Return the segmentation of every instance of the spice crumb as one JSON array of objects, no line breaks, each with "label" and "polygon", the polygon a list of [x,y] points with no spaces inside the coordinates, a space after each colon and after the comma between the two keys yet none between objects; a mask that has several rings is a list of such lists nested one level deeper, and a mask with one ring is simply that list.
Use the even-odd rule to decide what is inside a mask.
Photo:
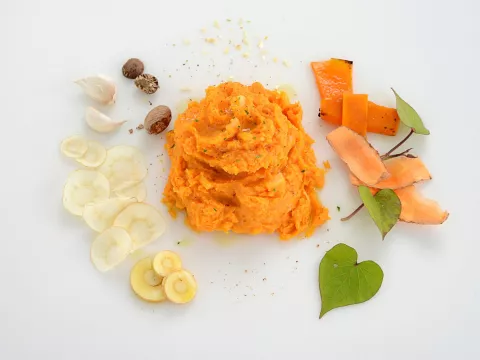
[{"label": "spice crumb", "polygon": [[263,281],[266,281],[267,279],[268,278],[263,278]]},{"label": "spice crumb", "polygon": [[340,212],[341,209],[340,206],[336,206],[338,212]]},{"label": "spice crumb", "polygon": [[144,129],[144,125],[143,124],[139,124],[136,128],[137,130],[141,130]]},{"label": "spice crumb", "polygon": [[243,271],[246,273],[248,273],[248,270]]},{"label": "spice crumb", "polygon": [[129,129],[128,132],[131,134],[133,134],[133,129]]}]

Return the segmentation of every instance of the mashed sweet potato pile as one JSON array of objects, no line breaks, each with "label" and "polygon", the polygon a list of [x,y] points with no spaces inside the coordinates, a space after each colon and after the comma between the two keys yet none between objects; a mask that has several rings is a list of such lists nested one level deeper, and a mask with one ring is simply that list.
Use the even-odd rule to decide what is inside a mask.
[{"label": "mashed sweet potato pile", "polygon": [[298,103],[291,104],[286,93],[267,90],[259,82],[247,87],[239,83],[230,82],[207,88],[205,98],[199,102],[190,102],[187,110],[178,116],[173,130],[168,133],[166,147],[172,162],[168,182],[164,191],[164,201],[173,217],[178,209],[186,211],[186,222],[196,231],[233,231],[237,233],[253,234],[277,232],[283,240],[305,231],[309,236],[315,228],[329,219],[328,210],[322,206],[317,197],[316,190],[324,185],[324,171],[316,166],[316,158],[311,146],[313,140],[305,133],[301,124],[302,110]]}]

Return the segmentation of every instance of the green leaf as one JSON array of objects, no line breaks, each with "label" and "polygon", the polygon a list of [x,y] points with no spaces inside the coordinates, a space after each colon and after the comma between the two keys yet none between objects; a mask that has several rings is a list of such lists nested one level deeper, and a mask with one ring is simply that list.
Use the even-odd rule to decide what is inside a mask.
[{"label": "green leaf", "polygon": [[368,187],[364,186],[359,186],[358,190],[361,198],[371,217],[382,234],[382,239],[384,239],[386,235],[398,221],[401,211],[401,201],[393,190],[389,189],[383,189],[379,191],[374,195],[373,195]]},{"label": "green leaf", "polygon": [[414,133],[425,135],[429,135],[430,131],[425,127],[422,120],[416,111],[396,93],[392,87],[392,90],[396,97],[396,109],[401,121],[407,126],[413,129]]},{"label": "green leaf", "polygon": [[321,308],[320,319],[329,311],[336,308],[365,302],[372,298],[380,289],[384,275],[382,270],[379,265],[372,261],[365,261],[357,264],[358,256],[356,250],[342,243],[335,246],[327,252],[320,263],[319,270],[319,285],[322,304]]}]

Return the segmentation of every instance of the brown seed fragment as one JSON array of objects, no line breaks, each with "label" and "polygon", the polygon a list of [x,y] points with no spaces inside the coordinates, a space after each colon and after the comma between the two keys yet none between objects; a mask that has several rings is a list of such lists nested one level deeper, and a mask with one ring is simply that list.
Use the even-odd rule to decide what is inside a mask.
[{"label": "brown seed fragment", "polygon": [[142,74],[135,78],[135,86],[142,91],[147,94],[151,94],[155,93],[158,89],[159,85],[158,81],[156,77],[150,74]]},{"label": "brown seed fragment", "polygon": [[124,64],[122,68],[122,72],[125,77],[130,79],[134,79],[138,77],[139,75],[143,74],[144,69],[144,65],[142,61],[136,58],[131,58]]}]

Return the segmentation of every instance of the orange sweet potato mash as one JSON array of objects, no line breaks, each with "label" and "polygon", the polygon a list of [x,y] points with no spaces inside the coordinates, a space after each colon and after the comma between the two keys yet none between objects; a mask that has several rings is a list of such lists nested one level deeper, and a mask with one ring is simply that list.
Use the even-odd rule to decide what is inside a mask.
[{"label": "orange sweet potato mash", "polygon": [[174,218],[178,209],[186,211],[186,222],[196,231],[219,231],[253,234],[278,232],[282,239],[287,239],[305,231],[307,236],[317,227],[329,219],[328,210],[322,206],[315,191],[324,185],[324,171],[317,167],[315,155],[311,147],[313,141],[305,132],[301,124],[302,110],[298,103],[291,104],[286,93],[267,90],[259,82],[247,87],[239,83],[229,82],[207,88],[205,98],[199,102],[190,102],[186,111],[180,115],[175,122],[174,130],[168,133],[166,147],[172,162],[168,182],[164,191],[164,202]]}]

